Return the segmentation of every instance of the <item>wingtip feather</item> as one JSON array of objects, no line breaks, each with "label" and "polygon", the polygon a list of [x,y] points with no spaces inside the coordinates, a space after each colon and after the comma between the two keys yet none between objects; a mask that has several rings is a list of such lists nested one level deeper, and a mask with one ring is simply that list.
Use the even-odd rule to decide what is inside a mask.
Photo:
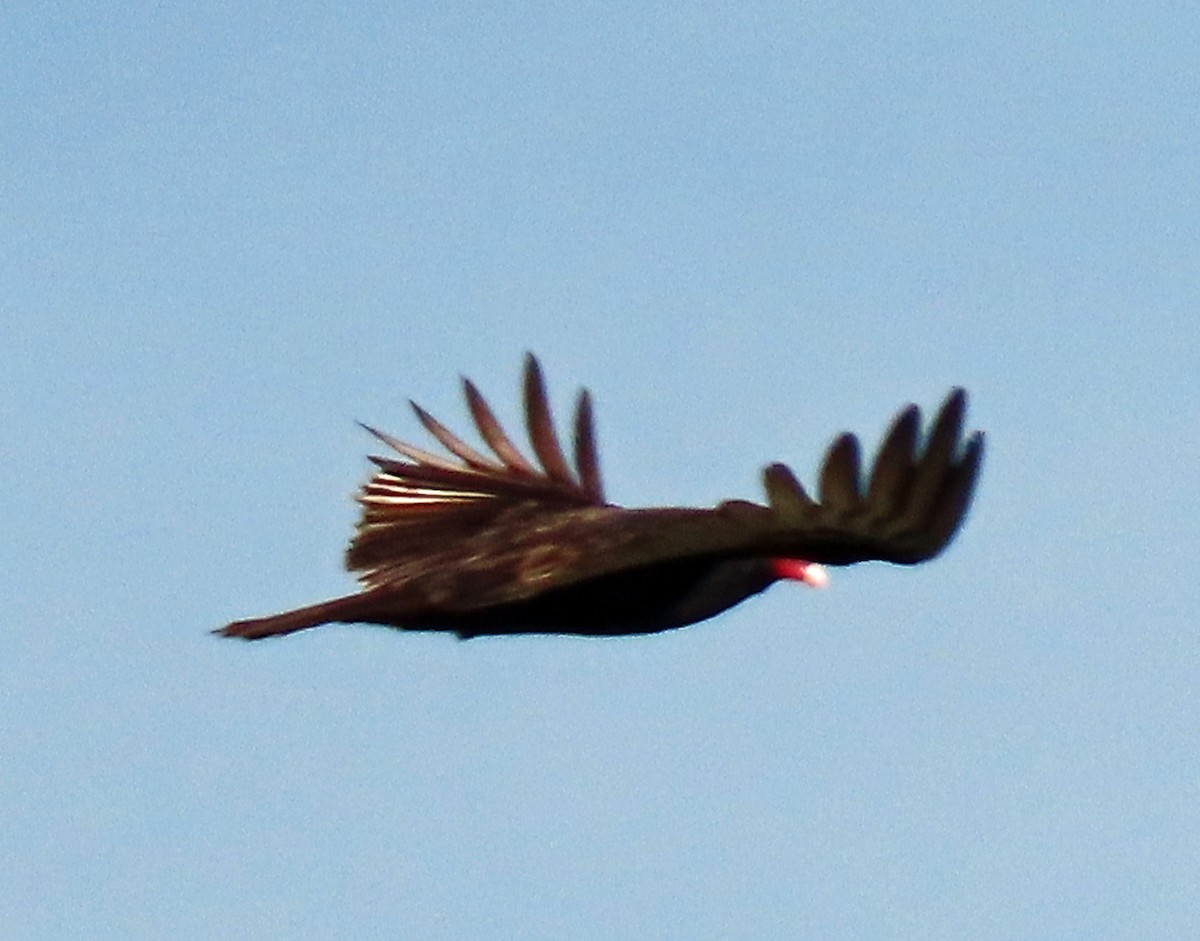
[{"label": "wingtip feather", "polygon": [[822,506],[839,513],[851,513],[859,509],[862,503],[860,488],[861,447],[856,436],[850,433],[843,433],[828,448],[820,475],[818,489]]},{"label": "wingtip feather", "polygon": [[473,419],[480,434],[488,445],[508,469],[517,473],[528,475],[536,475],[536,469],[520,452],[508,437],[485,399],[470,379],[463,378],[463,383],[465,396]]},{"label": "wingtip feather", "polygon": [[587,389],[582,389],[579,394],[576,408],[574,428],[574,450],[576,467],[580,483],[585,493],[594,502],[601,505],[605,500],[603,486],[595,437],[594,418],[590,395]]},{"label": "wingtip feather", "polygon": [[812,513],[816,505],[794,473],[786,464],[775,463],[766,467],[763,472],[764,487],[767,493],[768,502],[774,511],[786,518],[802,519]]},{"label": "wingtip feather", "polygon": [[536,357],[527,352],[525,362],[524,395],[526,418],[531,445],[547,476],[561,484],[576,485],[562,450],[554,426],[543,374]]}]

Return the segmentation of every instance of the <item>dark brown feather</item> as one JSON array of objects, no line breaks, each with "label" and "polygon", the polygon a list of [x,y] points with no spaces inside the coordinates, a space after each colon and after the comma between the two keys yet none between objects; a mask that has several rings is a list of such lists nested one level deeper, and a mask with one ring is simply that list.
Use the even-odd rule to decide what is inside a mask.
[{"label": "dark brown feather", "polygon": [[822,507],[830,512],[848,516],[858,511],[862,506],[860,474],[860,463],[859,444],[855,435],[846,433],[838,437],[828,450],[820,476],[819,490]]},{"label": "dark brown feather", "polygon": [[483,471],[504,471],[504,465],[489,459],[472,448],[451,432],[416,403],[410,400],[410,405],[421,423],[444,447],[468,466]]},{"label": "dark brown feather", "polygon": [[542,374],[538,362],[531,354],[527,354],[524,384],[524,395],[527,425],[533,449],[547,476],[551,479],[572,486],[575,482],[560,445],[553,423]]},{"label": "dark brown feather", "polygon": [[593,415],[590,397],[586,389],[579,394],[576,410],[574,433],[574,452],[581,488],[593,503],[600,504],[605,502],[594,431]]},{"label": "dark brown feather", "polygon": [[536,470],[520,453],[507,436],[485,400],[470,380],[463,379],[464,390],[473,419],[480,433],[488,445],[508,468],[517,472],[532,475],[536,475]]},{"label": "dark brown feather", "polygon": [[792,520],[799,524],[814,512],[817,505],[809,496],[791,469],[784,464],[777,463],[767,466],[763,474],[765,487],[771,509],[782,519]]},{"label": "dark brown feather", "polygon": [[876,514],[883,516],[890,515],[891,511],[907,493],[914,473],[914,453],[920,428],[920,411],[915,405],[911,405],[901,411],[894,421],[880,448],[875,460],[866,499]]}]

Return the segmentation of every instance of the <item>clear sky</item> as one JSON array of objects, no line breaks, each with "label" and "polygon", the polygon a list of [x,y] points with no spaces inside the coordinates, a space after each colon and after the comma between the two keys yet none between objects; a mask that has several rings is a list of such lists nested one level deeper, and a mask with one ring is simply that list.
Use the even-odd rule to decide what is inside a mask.
[{"label": "clear sky", "polygon": [[[1191,4],[915,3],[7,4],[0,16],[0,628],[0,926],[19,939],[259,939],[1194,938],[1200,936],[1200,632],[1196,575],[1200,449],[1200,15]],[[457,376],[471,375],[511,422],[524,350],[540,353],[561,418],[579,384],[594,391],[609,496],[632,506],[758,496],[761,465],[784,459],[811,483],[821,448],[841,429],[859,431],[869,449],[904,402],[933,408],[955,383],[971,390],[969,425],[987,430],[989,451],[975,507],[956,544],[932,565],[839,570],[824,594],[784,585],[705,625],[644,639],[455,639],[359,627],[330,628],[256,646],[215,639],[212,627],[351,591],[340,562],[372,444],[354,419],[421,441],[408,396],[457,429],[465,424]]]}]

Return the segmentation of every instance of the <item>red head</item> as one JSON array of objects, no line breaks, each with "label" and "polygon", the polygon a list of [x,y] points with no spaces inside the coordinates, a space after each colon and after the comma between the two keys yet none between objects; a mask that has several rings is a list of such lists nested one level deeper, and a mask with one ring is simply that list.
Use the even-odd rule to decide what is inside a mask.
[{"label": "red head", "polygon": [[829,583],[829,576],[825,567],[817,563],[796,559],[776,558],[771,560],[771,567],[777,578],[800,581],[813,588],[826,588]]}]

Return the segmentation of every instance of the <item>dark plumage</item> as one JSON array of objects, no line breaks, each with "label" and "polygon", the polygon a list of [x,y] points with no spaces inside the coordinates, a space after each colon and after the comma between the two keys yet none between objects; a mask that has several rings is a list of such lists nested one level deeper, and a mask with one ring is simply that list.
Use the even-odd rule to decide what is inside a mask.
[{"label": "dark plumage", "polygon": [[626,509],[604,502],[588,392],[580,393],[574,421],[574,469],[568,463],[554,430],[540,367],[532,354],[526,360],[524,387],[526,419],[540,471],[516,449],[471,381],[463,380],[467,402],[476,426],[495,457],[475,451],[414,403],[418,420],[455,459],[432,454],[368,428],[401,458],[372,457],[379,470],[357,495],[364,511],[347,554],[347,568],[360,574],[362,592],[270,617],[234,622],[217,633],[249,639],[285,634],[331,622],[368,622],[406,629],[453,631],[463,638],[487,634],[546,633],[610,635],[658,632],[707,619],[786,577],[823,585],[823,564],[846,565],[871,559],[911,565],[936,556],[954,536],[970,504],[983,451],[982,432],[961,440],[966,394],[957,388],[946,399],[921,447],[919,408],[910,404],[897,415],[865,480],[861,468],[857,437],[843,433],[828,448],[819,477],[818,500],[811,498],[786,466],[774,463],[764,470],[767,505],[734,500],[710,509],[676,508]]}]

